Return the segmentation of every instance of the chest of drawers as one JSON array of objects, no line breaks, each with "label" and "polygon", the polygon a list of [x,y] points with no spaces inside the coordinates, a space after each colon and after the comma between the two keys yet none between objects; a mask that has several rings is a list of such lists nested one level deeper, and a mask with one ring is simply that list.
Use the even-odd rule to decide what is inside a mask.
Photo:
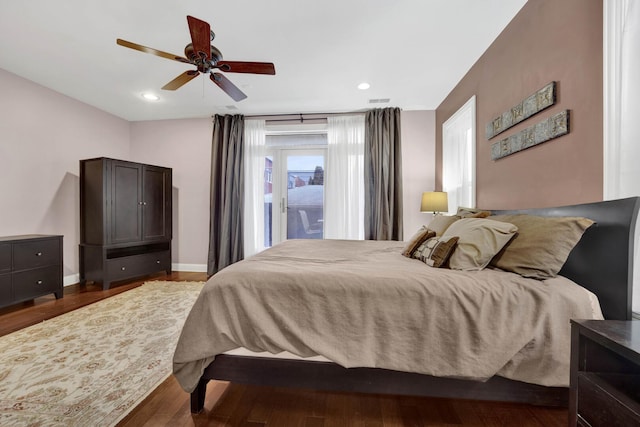
[{"label": "chest of drawers", "polygon": [[62,262],[62,236],[56,235],[22,235],[14,236],[0,237],[0,307],[6,306],[52,293],[58,298],[63,297]]}]

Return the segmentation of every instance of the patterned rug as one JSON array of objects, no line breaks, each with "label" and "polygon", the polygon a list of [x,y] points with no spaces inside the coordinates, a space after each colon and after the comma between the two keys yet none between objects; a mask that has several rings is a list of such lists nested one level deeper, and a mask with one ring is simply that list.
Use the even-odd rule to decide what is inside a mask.
[{"label": "patterned rug", "polygon": [[155,281],[0,338],[0,426],[112,426],[120,420],[171,374],[171,363],[178,337],[187,315],[202,287],[203,282],[171,282]]}]

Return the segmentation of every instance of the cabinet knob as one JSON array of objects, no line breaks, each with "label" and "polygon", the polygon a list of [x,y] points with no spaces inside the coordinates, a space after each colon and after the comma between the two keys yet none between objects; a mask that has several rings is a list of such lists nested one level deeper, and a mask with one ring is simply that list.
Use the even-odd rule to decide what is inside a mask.
[{"label": "cabinet knob", "polygon": [[121,267],[121,270],[124,271],[126,270],[126,267],[122,266],[124,267]]},{"label": "cabinet knob", "polygon": [[144,203],[141,201],[140,200],[139,205],[142,205]]},{"label": "cabinet knob", "polygon": [[39,285],[40,285],[44,282],[41,280],[37,280],[36,284]]},{"label": "cabinet knob", "polygon": [[160,264],[160,260],[157,260],[156,263],[159,264]]},{"label": "cabinet knob", "polygon": [[35,255],[39,257],[40,256],[42,256],[42,252],[37,252]]}]

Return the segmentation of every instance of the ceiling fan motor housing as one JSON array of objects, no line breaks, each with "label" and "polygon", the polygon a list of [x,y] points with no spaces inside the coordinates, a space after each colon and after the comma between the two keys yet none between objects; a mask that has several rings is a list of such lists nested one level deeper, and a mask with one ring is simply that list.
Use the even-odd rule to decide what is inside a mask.
[{"label": "ceiling fan motor housing", "polygon": [[212,45],[210,46],[211,52],[211,58],[208,60],[203,59],[207,56],[206,53],[197,54],[191,42],[185,48],[184,52],[186,57],[195,65],[197,66],[199,71],[203,72],[207,72],[219,62],[223,59],[222,54],[219,49]]}]

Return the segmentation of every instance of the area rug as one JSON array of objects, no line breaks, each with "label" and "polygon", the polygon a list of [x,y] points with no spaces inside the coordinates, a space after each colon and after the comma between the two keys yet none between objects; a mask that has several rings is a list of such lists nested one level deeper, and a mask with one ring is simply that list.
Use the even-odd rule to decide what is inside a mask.
[{"label": "area rug", "polygon": [[176,282],[154,281],[133,289],[0,338],[0,426],[113,426],[120,420],[171,374],[173,353],[182,327],[189,311],[203,286],[203,282]]}]

